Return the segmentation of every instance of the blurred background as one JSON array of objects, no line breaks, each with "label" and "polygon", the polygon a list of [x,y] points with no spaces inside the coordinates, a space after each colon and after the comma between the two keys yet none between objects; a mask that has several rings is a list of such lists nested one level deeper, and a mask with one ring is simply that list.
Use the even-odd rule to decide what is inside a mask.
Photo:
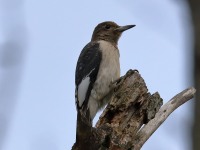
[{"label": "blurred background", "polygon": [[[119,1],[111,0],[94,1],[90,0],[86,1],[46,0],[41,1],[37,0],[0,0],[0,150],[69,150],[75,141],[76,125],[76,112],[74,98],[74,85],[76,61],[82,48],[90,41],[94,27],[99,23],[105,21],[114,21],[120,25],[136,24],[136,27],[124,33],[121,38],[119,43],[121,68],[121,75],[125,74],[128,69],[138,69],[145,81],[151,94],[158,90],[165,103],[176,94],[188,87],[196,85],[196,89],[200,87],[200,43],[200,1],[194,0],[164,0],[160,1],[156,0],[134,0]],[[200,124],[199,112],[200,102],[192,100],[179,108],[173,113],[169,117],[145,144],[142,149],[147,150],[200,150],[200,132],[199,128]],[[200,98],[198,90],[196,99]],[[100,114],[95,119],[96,122]]]}]

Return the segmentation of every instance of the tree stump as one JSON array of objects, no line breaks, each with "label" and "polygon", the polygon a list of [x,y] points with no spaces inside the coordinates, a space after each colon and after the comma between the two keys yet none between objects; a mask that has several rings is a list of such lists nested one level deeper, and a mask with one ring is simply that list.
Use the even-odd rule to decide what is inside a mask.
[{"label": "tree stump", "polygon": [[192,98],[196,90],[193,88],[188,89],[180,93],[167,103],[161,108],[163,101],[158,92],[151,94],[149,93],[146,85],[143,79],[140,75],[137,70],[129,70],[126,74],[113,84],[114,88],[110,102],[104,110],[97,123],[95,127],[91,127],[80,114],[78,114],[77,121],[77,129],[76,142],[72,148],[72,150],[139,150],[148,139],[153,133],[176,108],[188,100]]}]

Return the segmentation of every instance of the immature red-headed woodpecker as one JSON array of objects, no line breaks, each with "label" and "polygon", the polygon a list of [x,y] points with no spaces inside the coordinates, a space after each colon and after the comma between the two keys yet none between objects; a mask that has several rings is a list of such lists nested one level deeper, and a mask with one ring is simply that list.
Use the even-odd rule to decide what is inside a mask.
[{"label": "immature red-headed woodpecker", "polygon": [[123,31],[128,30],[136,25],[132,25],[120,26],[113,22],[109,21],[98,24],[94,29],[91,41],[82,50],[77,63],[76,70],[75,80],[76,86],[75,92],[76,102],[77,111],[78,111],[87,118],[90,123],[91,123],[97,112],[106,105],[110,101],[106,97],[109,93],[111,89],[110,86],[111,82],[117,80],[120,76],[120,67],[119,56],[118,41]]}]

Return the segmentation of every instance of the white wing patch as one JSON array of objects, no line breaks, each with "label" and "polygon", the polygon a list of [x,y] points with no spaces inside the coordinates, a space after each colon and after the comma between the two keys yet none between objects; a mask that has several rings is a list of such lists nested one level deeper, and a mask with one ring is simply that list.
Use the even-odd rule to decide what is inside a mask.
[{"label": "white wing patch", "polygon": [[81,107],[85,99],[89,84],[90,84],[90,77],[87,76],[87,77],[83,79],[79,85],[78,90],[78,102],[79,100],[78,104],[80,108]]},{"label": "white wing patch", "polygon": [[90,82],[90,77],[89,76],[91,73],[95,68],[91,70],[88,75],[84,78],[83,79],[79,85],[78,88],[78,103],[79,107],[81,107],[85,99],[87,91],[88,91],[88,89]]}]

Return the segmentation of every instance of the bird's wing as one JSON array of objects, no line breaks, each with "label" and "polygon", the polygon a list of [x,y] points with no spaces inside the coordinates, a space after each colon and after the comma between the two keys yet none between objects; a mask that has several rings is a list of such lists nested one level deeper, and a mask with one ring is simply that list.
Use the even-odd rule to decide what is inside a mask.
[{"label": "bird's wing", "polygon": [[98,73],[102,55],[99,49],[99,43],[95,42],[91,42],[85,46],[82,51],[79,57],[76,68],[75,82],[76,84],[76,103],[77,109],[82,109],[87,110],[88,100],[95,81]]}]

